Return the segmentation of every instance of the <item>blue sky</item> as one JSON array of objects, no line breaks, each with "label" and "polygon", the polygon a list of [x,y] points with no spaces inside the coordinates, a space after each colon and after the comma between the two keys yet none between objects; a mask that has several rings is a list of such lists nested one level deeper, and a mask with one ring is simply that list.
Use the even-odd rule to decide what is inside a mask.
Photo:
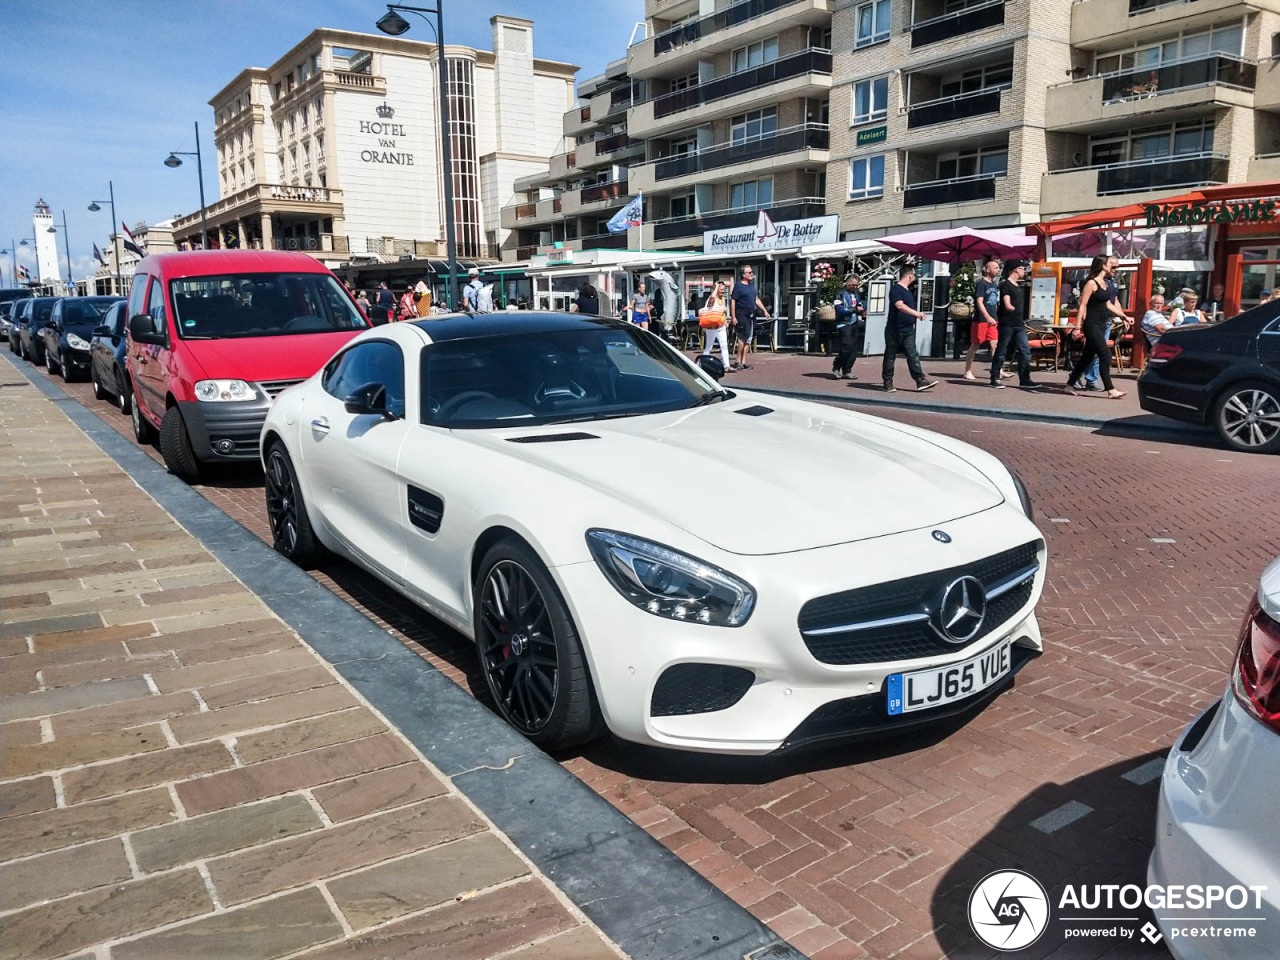
[{"label": "blue sky", "polygon": [[[199,208],[194,157],[175,171],[162,165],[170,150],[194,151],[193,121],[200,122],[207,202],[217,197],[216,172],[208,161],[214,154],[212,111],[207,101],[246,66],[268,66],[317,26],[372,32],[386,5],[378,0],[110,0],[0,0],[0,29],[5,53],[0,67],[0,250],[31,235],[31,209],[41,195],[50,205],[60,230],[65,208],[75,277],[83,278],[92,268],[91,244],[103,246],[111,228],[109,211],[89,213],[88,202],[107,198],[109,180],[114,182],[117,213],[130,226],[139,219],[153,222]],[[580,80],[600,72],[606,63],[623,55],[634,24],[643,19],[644,0],[443,0],[447,41],[490,49],[489,16],[502,13],[535,20],[535,56],[581,65]],[[428,27],[412,16],[409,37],[430,40]],[[34,263],[31,246],[19,248],[19,263]],[[60,234],[58,248],[65,277],[64,243]],[[10,258],[5,256],[2,276],[9,281]]]}]

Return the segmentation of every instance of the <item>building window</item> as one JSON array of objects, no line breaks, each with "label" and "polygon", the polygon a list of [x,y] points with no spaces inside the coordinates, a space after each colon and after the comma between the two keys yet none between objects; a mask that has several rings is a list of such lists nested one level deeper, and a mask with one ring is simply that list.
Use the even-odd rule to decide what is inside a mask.
[{"label": "building window", "polygon": [[736,211],[758,209],[770,206],[773,202],[772,193],[772,178],[765,178],[732,184],[730,190],[730,209]]},{"label": "building window", "polygon": [[669,217],[674,218],[690,218],[696,215],[695,197],[693,193],[671,197],[669,203]]},{"label": "building window", "polygon": [[297,71],[299,84],[305,83],[309,76],[309,65],[306,61],[302,63],[298,64]]},{"label": "building window", "polygon": [[732,72],[737,73],[777,60],[779,51],[778,39],[774,37],[759,41],[748,46],[736,49],[732,54]]},{"label": "building window", "polygon": [[856,6],[854,15],[855,25],[855,49],[887,41],[890,35],[890,25],[891,5],[890,0],[870,0]]},{"label": "building window", "polygon": [[1163,157],[1194,155],[1211,152],[1213,148],[1214,125],[1212,119],[1183,122],[1176,125],[1125,132],[1117,135],[1097,136],[1090,141],[1090,164],[1094,166],[1159,159]]},{"label": "building window", "polygon": [[274,84],[274,101],[278,102],[281,98],[282,94],[282,85],[279,81]]},{"label": "building window", "polygon": [[301,126],[305,131],[309,126],[309,107],[304,104],[301,109],[300,115],[301,117]]},{"label": "building window", "polygon": [[770,107],[733,117],[731,121],[731,142],[735,144],[758,140],[775,134],[778,128],[777,107]]},{"label": "building window", "polygon": [[1234,56],[1241,55],[1243,39],[1243,24],[1237,21],[1211,29],[1178,35],[1158,43],[1143,44],[1128,51],[1097,56],[1095,60],[1095,73],[1102,74],[1158,67],[1162,63],[1206,56],[1212,53],[1221,53]]},{"label": "building window", "polygon": [[1003,176],[1007,173],[1008,157],[1007,147],[1000,146],[953,152],[939,155],[937,163],[937,180],[948,180],[980,176]]},{"label": "building window", "polygon": [[697,72],[671,80],[669,86],[669,92],[678,92],[698,85],[699,79]]},{"label": "building window", "polygon": [[291,113],[288,118],[289,132],[292,137],[296,132],[296,114]]},{"label": "building window", "polygon": [[459,254],[465,257],[480,256],[482,245],[479,163],[476,136],[474,60],[448,57],[445,62],[445,92],[449,106],[449,127],[456,222]]},{"label": "building window", "polygon": [[961,74],[949,76],[943,79],[940,90],[940,96],[946,98],[993,88],[1007,89],[1012,86],[1012,62],[988,66],[965,71]]},{"label": "building window", "polygon": [[668,142],[668,156],[672,157],[691,156],[697,152],[697,140],[696,135],[690,135],[676,139],[673,139]]},{"label": "building window", "polygon": [[323,123],[323,98],[316,98],[314,105],[315,124],[320,127]]},{"label": "building window", "polygon": [[887,115],[888,76],[859,81],[853,85],[853,110],[851,125],[856,125],[885,120]]},{"label": "building window", "polygon": [[883,196],[884,183],[885,154],[850,159],[850,185],[848,197],[851,200],[864,199]]}]

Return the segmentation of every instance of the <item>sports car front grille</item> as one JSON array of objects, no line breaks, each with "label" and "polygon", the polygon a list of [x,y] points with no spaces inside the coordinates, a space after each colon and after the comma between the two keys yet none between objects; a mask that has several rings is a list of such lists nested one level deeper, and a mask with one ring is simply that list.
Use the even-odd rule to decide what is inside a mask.
[{"label": "sports car front grille", "polygon": [[286,389],[303,382],[303,379],[292,379],[272,381],[262,381],[257,384],[269,398],[274,398]]},{"label": "sports car front grille", "polygon": [[738,667],[697,663],[675,664],[666,669],[659,678],[652,694],[650,711],[653,717],[698,714],[727,709],[738,702],[755,681],[753,671]]},{"label": "sports car front grille", "polygon": [[1010,619],[1031,599],[1041,542],[1034,541],[981,560],[924,574],[808,600],[800,611],[798,623],[806,648],[822,663],[842,665],[909,660],[954,653],[963,646],[946,641],[932,623],[945,587],[958,577],[973,576],[990,592],[1013,579],[1025,577],[990,599],[979,631],[963,645],[978,642]]}]

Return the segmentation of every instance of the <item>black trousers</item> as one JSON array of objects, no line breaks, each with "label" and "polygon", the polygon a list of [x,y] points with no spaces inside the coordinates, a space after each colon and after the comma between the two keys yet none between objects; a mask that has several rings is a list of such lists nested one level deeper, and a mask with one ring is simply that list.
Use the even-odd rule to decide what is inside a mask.
[{"label": "black trousers", "polygon": [[1110,318],[1091,320],[1086,318],[1083,325],[1083,331],[1085,344],[1081,355],[1072,371],[1068,381],[1068,386],[1076,386],[1095,357],[1099,360],[1099,372],[1104,388],[1109,391],[1114,389],[1110,374],[1111,355],[1107,343],[1107,336],[1111,327]]},{"label": "black trousers", "polygon": [[833,372],[846,375],[852,371],[856,358],[861,322],[847,324],[838,329],[840,349],[833,362]]},{"label": "black trousers", "polygon": [[891,323],[886,326],[885,335],[885,348],[882,367],[882,377],[885,382],[892,382],[896,359],[899,352],[905,354],[910,374],[918,384],[925,381],[916,343],[914,327],[901,327],[895,323]]},{"label": "black trousers", "polygon": [[1011,347],[1018,351],[1018,369],[1020,384],[1030,384],[1031,355],[1026,326],[1021,323],[1014,325],[1002,325],[998,327],[998,341],[994,352],[991,370],[991,382],[999,382],[1001,370]]}]

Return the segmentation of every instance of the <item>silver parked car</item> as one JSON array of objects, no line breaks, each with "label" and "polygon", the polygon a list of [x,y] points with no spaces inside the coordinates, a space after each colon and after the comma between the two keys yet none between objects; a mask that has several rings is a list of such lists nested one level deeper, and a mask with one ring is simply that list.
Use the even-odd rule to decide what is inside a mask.
[{"label": "silver parked car", "polygon": [[[1280,830],[1276,821],[1276,802],[1280,795],[1280,558],[1266,568],[1242,626],[1240,644],[1226,693],[1190,725],[1170,753],[1163,774],[1157,818],[1155,846],[1148,866],[1148,884],[1161,886],[1170,894],[1179,885],[1179,908],[1154,910],[1170,951],[1179,960],[1209,960],[1280,956]],[[1188,894],[1193,884],[1201,888],[1199,907]],[[1256,933],[1240,937],[1235,931],[1251,929]],[[1214,900],[1214,888],[1224,893]]]}]

